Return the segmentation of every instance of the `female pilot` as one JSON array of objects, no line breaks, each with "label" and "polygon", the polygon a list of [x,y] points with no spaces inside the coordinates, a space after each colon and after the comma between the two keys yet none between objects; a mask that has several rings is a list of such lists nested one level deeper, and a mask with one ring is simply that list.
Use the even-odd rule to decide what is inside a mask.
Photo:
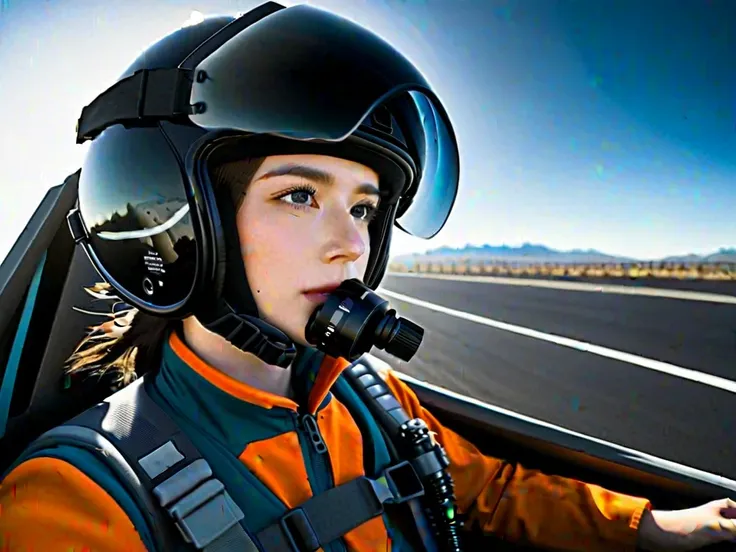
[{"label": "female pilot", "polygon": [[[457,190],[458,156],[452,128],[441,103],[416,68],[386,43],[355,24],[308,6],[288,7],[267,3],[238,18],[212,18],[168,35],[141,55],[116,84],[83,110],[77,141],[92,141],[79,178],[79,209],[70,214],[70,228],[106,282],[90,289],[90,294],[116,302],[114,319],[94,329],[69,359],[71,377],[95,372],[115,375],[123,388],[145,374],[146,393],[186,433],[243,514],[239,524],[254,550],[282,550],[271,538],[285,515],[320,495],[363,476],[375,476],[360,410],[335,391],[353,356],[349,349],[328,348],[314,336],[312,316],[346,280],[357,280],[369,291],[377,288],[384,274],[393,225],[420,238],[436,235],[450,214]],[[530,469],[482,454],[475,445],[441,425],[387,365],[380,375],[410,418],[422,418],[447,455],[459,514],[465,517],[465,528],[544,548],[573,551],[690,550],[735,537],[734,502],[725,500],[682,511],[653,511],[650,501]],[[9,469],[0,487],[0,550],[155,551],[158,533],[99,453],[61,444],[24,455]],[[380,514],[316,546],[301,542],[307,550],[417,550],[409,530]],[[133,424],[127,439],[144,439],[142,426]],[[205,549],[230,549],[218,540]]]}]

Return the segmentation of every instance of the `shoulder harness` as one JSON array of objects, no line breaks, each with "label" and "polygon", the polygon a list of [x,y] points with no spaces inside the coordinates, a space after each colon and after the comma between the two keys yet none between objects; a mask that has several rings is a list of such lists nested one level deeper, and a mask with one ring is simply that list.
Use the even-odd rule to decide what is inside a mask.
[{"label": "shoulder harness", "polygon": [[254,535],[249,534],[240,522],[245,516],[229,495],[225,484],[214,476],[212,469],[181,428],[147,394],[143,376],[90,409],[39,436],[26,450],[23,456],[61,445],[72,445],[92,452],[111,468],[143,514],[158,551],[178,550],[185,549],[212,552],[235,550],[246,552],[313,552],[373,518],[382,515],[388,505],[407,505],[423,548],[430,551],[461,550],[457,533],[462,524],[457,515],[452,481],[447,470],[449,462],[443,448],[431,439],[426,424],[419,418],[411,420],[376,370],[380,361],[369,355],[364,355],[344,371],[343,376],[374,417],[398,461],[387,468],[375,479],[363,476],[319,494],[287,512],[281,519]]}]

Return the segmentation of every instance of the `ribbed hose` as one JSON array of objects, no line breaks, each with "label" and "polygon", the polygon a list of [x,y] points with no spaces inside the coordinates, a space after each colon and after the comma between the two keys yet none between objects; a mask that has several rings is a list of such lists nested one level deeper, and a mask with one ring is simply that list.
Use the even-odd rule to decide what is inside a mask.
[{"label": "ribbed hose", "polygon": [[461,547],[459,533],[461,526],[456,514],[456,506],[454,500],[454,484],[449,474],[445,472],[437,472],[423,482],[427,495],[424,509],[430,524],[435,532],[439,550],[450,552],[461,552]]},{"label": "ribbed hose", "polygon": [[454,491],[454,483],[447,469],[449,462],[445,453],[440,445],[432,442],[427,425],[421,418],[416,418],[402,425],[399,435],[412,452],[416,460],[430,452],[436,454],[440,463],[434,471],[420,477],[425,490],[425,494],[420,501],[428,522],[435,534],[438,552],[461,552],[461,547],[459,531],[463,523],[458,519],[456,501]]}]

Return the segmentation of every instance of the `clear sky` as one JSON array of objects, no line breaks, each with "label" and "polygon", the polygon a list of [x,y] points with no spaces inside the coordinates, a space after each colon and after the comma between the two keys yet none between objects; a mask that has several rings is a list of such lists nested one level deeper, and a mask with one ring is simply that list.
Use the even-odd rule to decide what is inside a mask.
[{"label": "clear sky", "polygon": [[[589,1],[523,0],[316,0],[304,2],[335,11],[379,33],[419,65],[448,106],[461,146],[461,190],[454,213],[441,233],[431,242],[409,238],[398,231],[392,253],[399,254],[447,245],[540,243],[557,249],[594,248],[608,253],[647,258],[689,253],[705,253],[736,245],[736,68],[736,4],[731,0],[603,0]],[[260,1],[92,0],[0,0],[0,152],[0,258],[4,257],[46,190],[79,168],[85,147],[74,144],[75,124],[83,106],[111,84],[144,47],[187,21],[193,9],[207,14],[246,11]]]}]

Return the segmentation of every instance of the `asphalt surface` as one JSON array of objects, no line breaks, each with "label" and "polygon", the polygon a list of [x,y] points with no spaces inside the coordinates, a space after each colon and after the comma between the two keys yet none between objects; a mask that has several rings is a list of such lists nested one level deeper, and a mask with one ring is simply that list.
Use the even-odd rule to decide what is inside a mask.
[{"label": "asphalt surface", "polygon": [[[646,368],[469,321],[390,298],[399,315],[410,319],[425,327],[424,344],[409,363],[379,354],[405,373],[477,399],[577,431],[727,477],[736,479],[736,393]],[[736,304],[631,295],[430,279],[387,275],[380,288],[439,305],[550,334],[574,339],[736,381]]]}]

